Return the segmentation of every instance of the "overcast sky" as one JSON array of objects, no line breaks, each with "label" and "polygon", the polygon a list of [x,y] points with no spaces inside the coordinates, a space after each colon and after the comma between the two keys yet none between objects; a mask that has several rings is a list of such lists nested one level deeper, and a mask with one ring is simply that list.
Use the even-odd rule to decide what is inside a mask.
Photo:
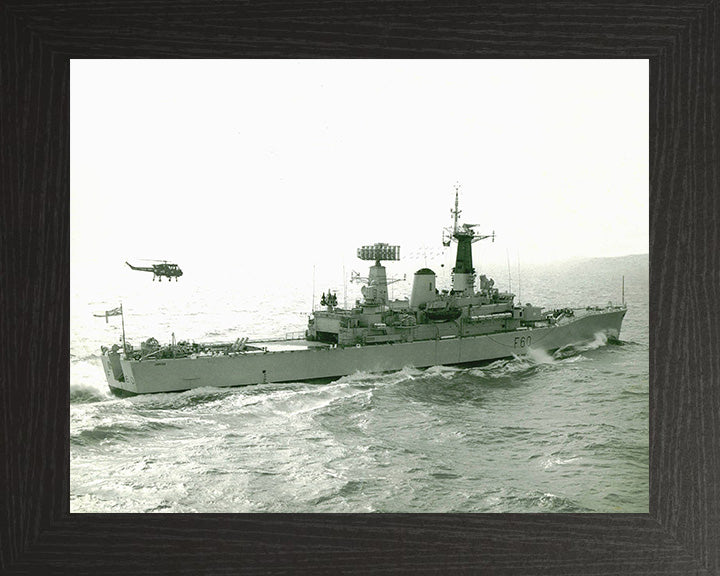
[{"label": "overcast sky", "polygon": [[480,224],[479,232],[496,232],[496,243],[475,247],[486,262],[504,262],[508,254],[520,254],[524,263],[648,252],[648,62],[643,60],[500,60],[229,60],[73,60],[71,66],[71,249],[73,276],[124,267],[125,259],[158,258],[199,269],[224,265],[300,271],[315,263],[344,261],[356,268],[355,247],[376,242],[400,243],[404,257],[422,246],[439,249],[443,226],[449,225],[455,185],[460,184],[461,221]]}]

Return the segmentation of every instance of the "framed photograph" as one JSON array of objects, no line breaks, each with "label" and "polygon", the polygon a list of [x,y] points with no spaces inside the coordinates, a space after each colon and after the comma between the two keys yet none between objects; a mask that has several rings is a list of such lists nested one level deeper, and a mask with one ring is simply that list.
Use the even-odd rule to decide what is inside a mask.
[{"label": "framed photograph", "polygon": [[648,280],[648,60],[336,59],[290,60],[92,60],[71,61],[71,512],[130,512],[317,513],[648,512],[649,285]]},{"label": "framed photograph", "polygon": [[396,11],[324,8],[298,17],[266,7],[182,6],[170,18],[156,6],[80,8],[63,4],[39,8],[17,4],[3,10],[2,93],[3,220],[7,353],[3,362],[4,522],[0,563],[7,573],[439,572],[544,573],[716,573],[719,568],[717,521],[717,396],[713,387],[715,319],[712,315],[714,260],[717,119],[712,45],[717,34],[717,5],[601,7],[494,5],[479,10],[419,5]]}]

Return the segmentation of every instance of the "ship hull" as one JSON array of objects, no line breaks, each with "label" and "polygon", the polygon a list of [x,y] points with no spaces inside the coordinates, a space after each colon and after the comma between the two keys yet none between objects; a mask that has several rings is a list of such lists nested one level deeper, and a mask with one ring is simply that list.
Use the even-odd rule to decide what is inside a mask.
[{"label": "ship hull", "polygon": [[120,359],[111,360],[106,354],[101,357],[109,386],[117,392],[138,394],[181,391],[205,386],[224,387],[296,381],[307,381],[338,378],[359,371],[376,373],[399,370],[407,366],[422,368],[438,365],[458,365],[476,363],[527,354],[531,350],[553,351],[568,345],[592,341],[599,332],[611,338],[619,337],[622,321],[626,312],[625,308],[616,308],[586,315],[560,324],[470,337],[456,337],[419,341],[349,347],[314,348],[299,350],[245,353],[232,356],[215,356],[141,361]]}]

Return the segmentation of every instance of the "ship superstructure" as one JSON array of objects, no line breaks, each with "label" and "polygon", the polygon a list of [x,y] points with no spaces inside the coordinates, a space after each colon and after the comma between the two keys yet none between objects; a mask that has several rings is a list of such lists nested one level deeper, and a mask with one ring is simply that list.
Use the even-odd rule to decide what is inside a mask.
[{"label": "ship superstructure", "polygon": [[366,278],[354,277],[366,283],[361,290],[363,299],[350,308],[338,308],[336,294],[323,294],[320,308],[310,314],[304,337],[270,341],[249,341],[246,337],[227,344],[201,345],[182,342],[163,347],[153,339],[145,341],[138,351],[124,343],[123,348],[103,349],[103,363],[110,388],[132,393],[184,390],[201,386],[231,386],[275,382],[332,379],[361,370],[371,372],[398,370],[406,366],[463,365],[525,354],[532,348],[551,351],[567,345],[591,340],[600,332],[617,339],[626,310],[626,305],[545,311],[531,304],[515,305],[513,293],[499,291],[493,280],[483,275],[477,276],[473,266],[472,243],[494,238],[495,234],[478,234],[476,224],[459,224],[459,197],[456,189],[452,227],[445,230],[443,244],[458,243],[450,289],[439,289],[435,272],[427,267],[415,271],[410,299],[392,301],[388,295],[388,278],[383,261],[399,261],[401,247],[382,243],[363,246],[356,251],[359,259],[373,262]]}]

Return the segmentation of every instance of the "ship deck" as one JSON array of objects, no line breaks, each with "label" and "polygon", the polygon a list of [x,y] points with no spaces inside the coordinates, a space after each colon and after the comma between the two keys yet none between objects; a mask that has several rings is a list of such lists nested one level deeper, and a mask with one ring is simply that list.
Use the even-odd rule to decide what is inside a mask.
[{"label": "ship deck", "polygon": [[261,348],[263,350],[249,350],[244,353],[257,353],[285,351],[293,351],[306,350],[318,348],[329,348],[332,346],[323,342],[310,341],[303,339],[284,339],[280,340],[268,339],[266,340],[258,340],[248,341],[247,344],[253,347]]}]

